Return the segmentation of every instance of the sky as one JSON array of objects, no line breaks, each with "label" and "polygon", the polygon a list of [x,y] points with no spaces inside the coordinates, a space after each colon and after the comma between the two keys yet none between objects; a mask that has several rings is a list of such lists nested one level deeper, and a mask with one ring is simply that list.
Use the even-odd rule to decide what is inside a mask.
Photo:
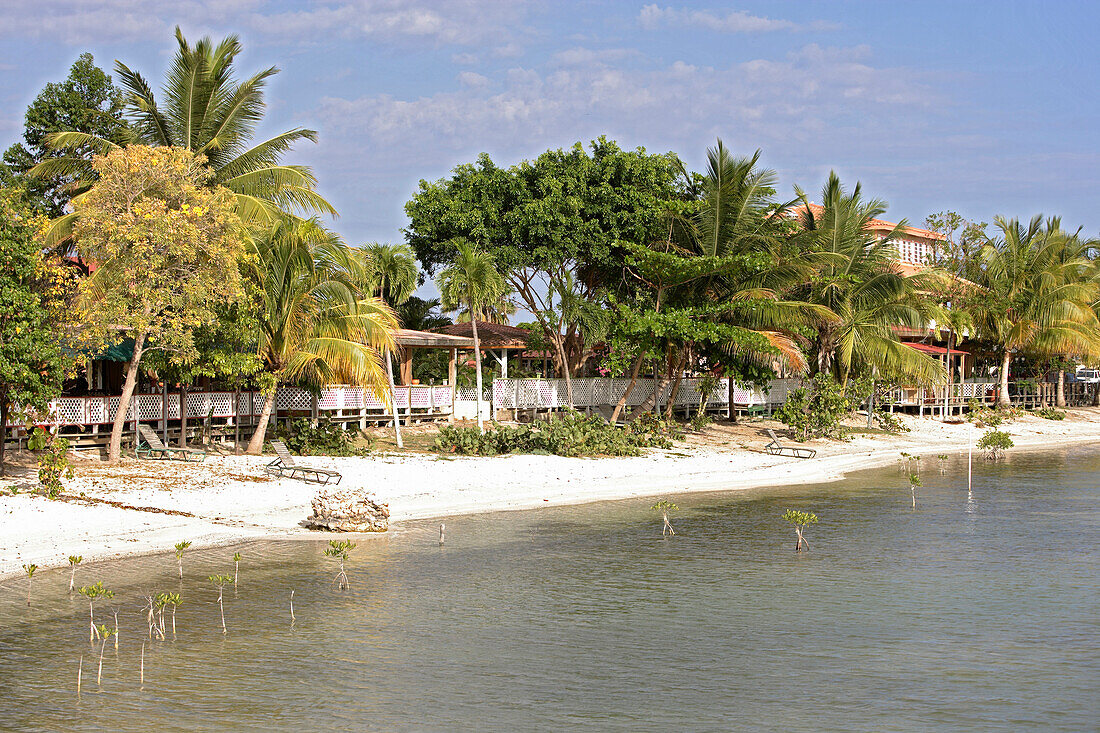
[{"label": "sky", "polygon": [[240,77],[274,64],[282,70],[269,87],[261,138],[298,125],[318,130],[319,144],[302,143],[284,160],[313,166],[321,192],[341,213],[331,226],[350,243],[402,240],[403,207],[422,179],[435,180],[484,151],[502,165],[605,135],[628,148],[675,152],[696,171],[718,137],[737,154],[762,149],[762,163],[779,173],[781,194],[791,196],[797,183],[815,200],[830,170],[890,204],[886,218],[920,224],[928,213],[951,209],[972,220],[1058,214],[1066,225],[1100,235],[1100,51],[1094,35],[1100,24],[1100,3],[1040,1],[699,2],[464,0],[3,0],[0,4],[0,147],[18,140],[25,108],[46,82],[62,80],[80,52],[90,51],[105,70],[118,58],[158,85],[175,49],[173,27],[178,24],[189,39],[239,34],[245,49],[237,63]]}]

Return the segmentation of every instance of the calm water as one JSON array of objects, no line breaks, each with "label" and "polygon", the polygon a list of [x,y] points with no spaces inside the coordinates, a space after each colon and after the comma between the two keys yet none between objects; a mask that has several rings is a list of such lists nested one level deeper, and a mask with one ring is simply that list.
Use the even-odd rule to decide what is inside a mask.
[{"label": "calm water", "polygon": [[[96,653],[87,642],[87,604],[67,597],[67,571],[39,572],[32,609],[25,606],[23,581],[9,580],[0,592],[0,728],[56,730],[716,730],[1096,730],[1100,703],[1098,591],[1100,453],[1078,450],[1062,454],[1018,455],[995,467],[977,460],[973,497],[967,500],[964,463],[952,463],[944,477],[926,456],[917,511],[911,509],[907,480],[896,469],[867,473],[841,483],[785,491],[677,497],[676,537],[664,539],[646,500],[450,519],[445,549],[437,546],[437,523],[412,524],[386,537],[362,540],[349,563],[350,593],[330,589],[335,569],[321,556],[322,542],[259,543],[187,554],[177,638],[150,644],[145,657],[145,689],[138,689],[139,649],[145,630],[140,598],[145,592],[179,589],[172,555],[85,567],[77,578],[102,579],[119,594],[121,649],[105,654],[102,688],[95,686]],[[228,634],[223,639],[207,574],[229,570],[234,548],[244,553],[239,588],[225,593]],[[822,522],[808,530],[812,553],[796,556],[793,532],[778,518],[786,507],[815,510]],[[84,654],[84,693],[74,692],[79,655]],[[288,598],[294,588],[297,623],[290,627]]]}]

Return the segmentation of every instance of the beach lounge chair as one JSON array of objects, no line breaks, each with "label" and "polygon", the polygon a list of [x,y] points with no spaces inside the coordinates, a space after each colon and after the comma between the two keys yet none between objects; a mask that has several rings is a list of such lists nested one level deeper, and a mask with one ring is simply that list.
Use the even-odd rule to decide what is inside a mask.
[{"label": "beach lounge chair", "polygon": [[772,455],[790,456],[801,458],[814,458],[816,455],[816,450],[810,448],[780,444],[778,437],[769,427],[766,431],[772,440],[765,447],[766,452]]},{"label": "beach lounge chair", "polygon": [[174,459],[201,462],[205,459],[207,453],[203,450],[184,447],[176,447],[166,446],[152,429],[146,425],[139,425],[138,429],[141,437],[137,450],[137,456],[152,459]]},{"label": "beach lounge chair", "polygon": [[342,479],[342,475],[336,471],[324,469],[311,468],[297,465],[283,442],[274,439],[271,443],[277,455],[275,460],[267,464],[264,468],[265,473],[299,479],[307,482],[324,484],[333,483],[339,484]]}]

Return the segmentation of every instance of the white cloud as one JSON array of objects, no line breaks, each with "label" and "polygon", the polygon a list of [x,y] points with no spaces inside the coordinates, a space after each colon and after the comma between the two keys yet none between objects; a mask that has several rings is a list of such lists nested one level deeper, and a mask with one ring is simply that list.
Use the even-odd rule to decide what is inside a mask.
[{"label": "white cloud", "polygon": [[487,86],[489,83],[489,79],[481,74],[469,71],[463,71],[458,74],[457,78],[461,85],[465,87],[480,88]]},{"label": "white cloud", "polygon": [[723,15],[707,10],[693,10],[668,7],[663,8],[654,3],[643,6],[638,19],[643,28],[657,30],[672,26],[694,27],[716,32],[733,33],[756,33],[782,31],[817,30],[827,30],[837,26],[823,21],[815,21],[809,24],[800,24],[788,20],[768,18],[754,15],[744,11],[732,10]]}]

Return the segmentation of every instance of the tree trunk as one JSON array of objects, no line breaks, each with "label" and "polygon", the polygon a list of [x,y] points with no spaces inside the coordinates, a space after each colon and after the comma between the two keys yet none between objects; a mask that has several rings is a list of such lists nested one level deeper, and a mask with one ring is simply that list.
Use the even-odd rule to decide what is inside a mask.
[{"label": "tree trunk", "polygon": [[477,320],[474,314],[474,309],[470,308],[471,314],[472,332],[474,341],[476,372],[476,397],[475,401],[477,413],[477,423],[479,431],[484,433],[484,429],[481,411],[482,393],[483,384],[482,375],[482,365],[480,343],[477,327]]},{"label": "tree trunk", "polygon": [[653,393],[644,400],[638,408],[638,412],[643,412],[652,410],[657,413],[657,408],[659,404],[659,398],[665,387],[671,380],[671,363],[672,355],[670,353],[666,355],[666,371],[664,375],[659,374],[656,362],[654,365],[654,373],[655,383]]},{"label": "tree trunk", "polygon": [[403,448],[403,440],[400,429],[400,420],[396,400],[395,384],[394,382],[391,353],[387,350],[383,355],[385,362],[387,379],[390,395],[390,405],[393,416],[393,422],[395,434],[395,441],[398,448]]},{"label": "tree trunk", "polygon": [[559,336],[553,340],[556,352],[560,361],[562,378],[565,380],[566,390],[566,397],[569,409],[574,407],[574,401],[571,370],[561,337]]},{"label": "tree trunk", "polygon": [[1009,371],[1011,360],[1011,352],[1006,348],[1004,353],[1001,370],[1000,379],[1000,387],[997,401],[997,405],[1005,407],[1011,407],[1011,402],[1008,395],[1009,375]]},{"label": "tree trunk", "polygon": [[949,418],[951,389],[953,382],[953,370],[951,361],[954,333],[953,329],[949,330],[946,351],[947,380],[944,401],[943,418],[945,422]]},{"label": "tree trunk", "polygon": [[178,445],[182,448],[186,448],[188,419],[187,418],[187,386],[182,384],[180,392],[180,411],[181,431],[178,441]]},{"label": "tree trunk", "polygon": [[690,356],[691,348],[686,346],[681,356],[677,359],[674,371],[675,376],[675,380],[671,389],[668,402],[666,405],[665,414],[667,418],[672,419],[674,416],[675,405],[682,379],[683,371]]},{"label": "tree trunk", "polygon": [[10,406],[6,396],[0,396],[0,477],[5,477],[5,444],[7,433],[7,424],[10,410]]},{"label": "tree trunk", "polygon": [[1066,408],[1065,389],[1065,370],[1059,370],[1058,375],[1056,391],[1056,407]]},{"label": "tree trunk", "polygon": [[117,411],[113,421],[108,450],[108,463],[117,463],[121,456],[121,445],[122,435],[127,418],[133,394],[135,390],[146,333],[140,331],[135,338],[133,354],[127,368],[125,380]]},{"label": "tree trunk", "polygon": [[276,400],[277,388],[271,388],[273,389],[264,396],[264,402],[259,421],[250,440],[246,450],[246,454],[251,455],[261,455],[267,427]]},{"label": "tree trunk", "polygon": [[636,384],[642,363],[643,363],[645,352],[641,351],[636,358],[633,364],[632,368],[630,381],[623,395],[618,401],[611,415],[610,422],[615,423],[618,419],[627,402],[630,395]]}]

